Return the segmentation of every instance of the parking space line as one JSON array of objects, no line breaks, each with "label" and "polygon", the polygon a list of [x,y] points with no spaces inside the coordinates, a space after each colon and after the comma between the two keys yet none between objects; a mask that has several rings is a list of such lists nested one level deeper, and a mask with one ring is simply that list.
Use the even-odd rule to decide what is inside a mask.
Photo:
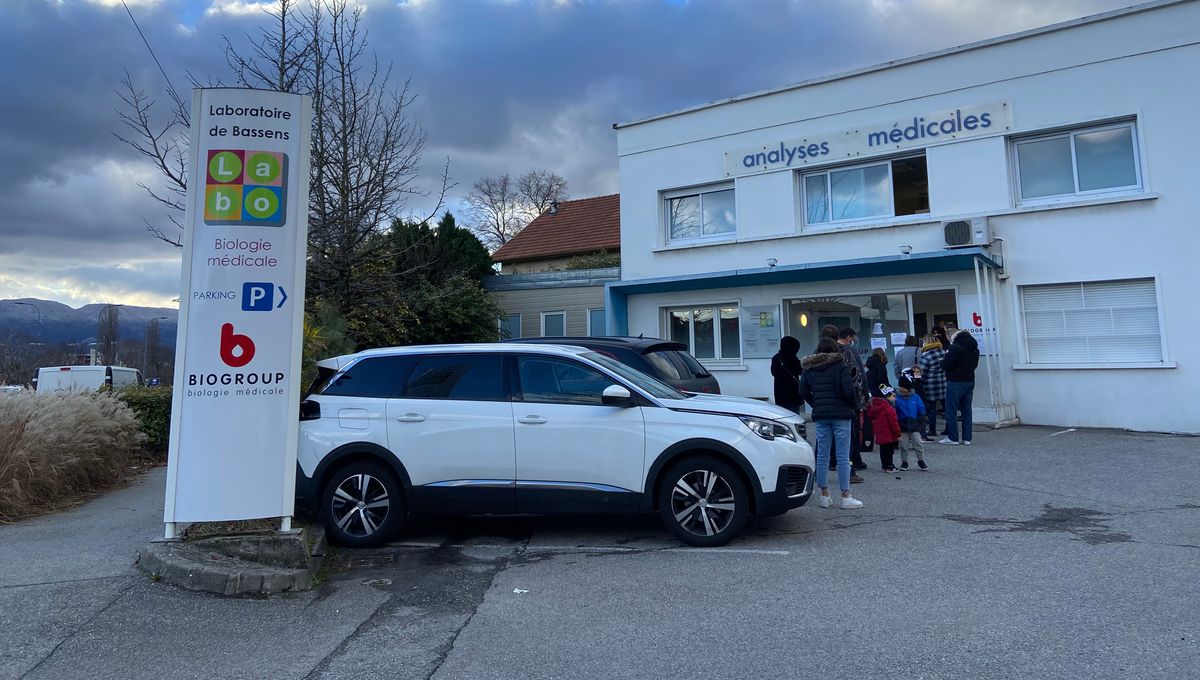
[{"label": "parking space line", "polygon": [[524,552],[597,553],[607,552],[612,553],[675,552],[717,554],[740,554],[782,556],[790,555],[790,551],[782,550],[750,549],[718,547],[709,548],[701,547],[664,546],[658,547],[602,546],[553,545],[487,544],[448,544],[425,542],[406,541],[390,543],[390,547],[415,548],[438,548],[445,547],[457,549],[478,549],[519,550]]}]

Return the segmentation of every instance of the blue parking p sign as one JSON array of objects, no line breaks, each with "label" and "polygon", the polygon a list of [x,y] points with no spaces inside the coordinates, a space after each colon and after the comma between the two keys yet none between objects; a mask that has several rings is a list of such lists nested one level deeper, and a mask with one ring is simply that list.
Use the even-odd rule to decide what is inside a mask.
[{"label": "blue parking p sign", "polygon": [[243,311],[271,311],[274,307],[274,284],[267,282],[247,282],[243,284],[241,306]]}]

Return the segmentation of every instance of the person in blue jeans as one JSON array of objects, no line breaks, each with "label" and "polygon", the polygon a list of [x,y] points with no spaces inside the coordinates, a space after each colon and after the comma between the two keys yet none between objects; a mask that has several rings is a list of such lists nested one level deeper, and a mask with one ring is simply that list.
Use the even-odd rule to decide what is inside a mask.
[{"label": "person in blue jeans", "polygon": [[811,406],[817,441],[816,462],[816,484],[820,490],[819,505],[824,508],[832,507],[834,501],[828,493],[828,464],[832,452],[838,462],[837,475],[841,496],[838,506],[843,509],[861,508],[864,504],[850,495],[850,473],[851,419],[857,416],[858,392],[836,340],[823,337],[814,354],[805,357],[802,361],[803,372],[800,379],[799,389],[801,400]]},{"label": "person in blue jeans", "polygon": [[[947,434],[938,444],[953,444],[972,445],[972,405],[975,380],[975,371],[978,365],[980,354],[977,342],[969,332],[960,329],[950,338],[950,346],[941,364],[946,376],[946,395],[945,416],[947,423]],[[960,439],[959,424],[960,413],[962,428]]]}]

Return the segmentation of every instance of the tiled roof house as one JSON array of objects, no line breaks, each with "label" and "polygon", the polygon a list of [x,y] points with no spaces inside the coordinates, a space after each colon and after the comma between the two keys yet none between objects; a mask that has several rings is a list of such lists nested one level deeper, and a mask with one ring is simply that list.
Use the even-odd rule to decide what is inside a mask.
[{"label": "tiled roof house", "polygon": [[[502,338],[564,336],[606,335],[607,322],[604,301],[604,284],[619,280],[620,222],[620,195],[608,195],[561,202],[534,220],[493,254],[493,260],[501,265],[501,275],[485,278],[485,285],[498,299],[505,313],[498,323]],[[602,254],[611,256],[592,259],[580,257]]]}]

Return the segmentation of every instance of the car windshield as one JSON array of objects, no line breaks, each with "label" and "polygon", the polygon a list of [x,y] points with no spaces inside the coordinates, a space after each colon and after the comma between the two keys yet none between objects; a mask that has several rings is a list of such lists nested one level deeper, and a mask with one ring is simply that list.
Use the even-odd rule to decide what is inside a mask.
[{"label": "car windshield", "polygon": [[602,354],[595,352],[589,352],[581,355],[585,358],[609,370],[654,397],[662,399],[686,399],[688,396],[654,378]]}]

